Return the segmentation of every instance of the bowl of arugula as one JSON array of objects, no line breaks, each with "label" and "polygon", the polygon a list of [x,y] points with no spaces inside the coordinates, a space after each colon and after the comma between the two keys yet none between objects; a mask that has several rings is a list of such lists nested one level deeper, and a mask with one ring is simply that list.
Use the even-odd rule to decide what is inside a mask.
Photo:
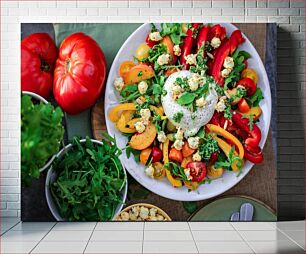
[{"label": "bowl of arugula", "polygon": [[21,167],[22,182],[27,186],[29,186],[33,179],[39,177],[41,172],[47,169],[52,163],[55,157],[54,155],[60,150],[64,134],[64,128],[62,124],[63,112],[59,107],[55,107],[41,96],[31,92],[22,92],[21,103]]},{"label": "bowl of arugula", "polygon": [[105,134],[103,139],[100,141],[88,138],[80,140],[75,136],[72,143],[66,146],[57,154],[55,159],[48,171],[46,179],[45,190],[46,197],[49,208],[54,217],[58,221],[109,221],[114,219],[122,209],[127,195],[127,177],[126,172],[119,158],[121,152],[116,145],[115,139]]}]

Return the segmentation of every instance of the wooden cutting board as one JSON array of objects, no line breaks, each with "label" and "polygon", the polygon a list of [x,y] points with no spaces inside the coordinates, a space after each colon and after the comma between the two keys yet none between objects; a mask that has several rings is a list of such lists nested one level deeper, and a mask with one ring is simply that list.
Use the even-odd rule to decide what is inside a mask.
[{"label": "wooden cutting board", "polygon": [[[276,164],[273,151],[271,129],[266,142],[263,151],[265,159],[263,164],[254,166],[250,172],[235,186],[220,196],[233,195],[245,195],[253,197],[263,202],[275,211],[277,207],[277,201]],[[127,204],[142,202],[150,203],[160,207],[167,212],[174,221],[186,221],[189,215],[182,206],[181,202],[170,200],[159,196],[151,192],[145,199],[133,200],[127,200]],[[263,62],[265,62],[267,24],[245,24],[239,23],[241,24],[234,24],[247,36],[254,46],[259,54]],[[92,133],[95,139],[102,139],[101,132],[106,130],[104,111],[104,98],[101,98],[92,109],[91,114]],[[197,201],[199,208],[212,200]],[[134,188],[137,188],[138,183],[134,182],[133,186],[129,186],[129,191]]]}]

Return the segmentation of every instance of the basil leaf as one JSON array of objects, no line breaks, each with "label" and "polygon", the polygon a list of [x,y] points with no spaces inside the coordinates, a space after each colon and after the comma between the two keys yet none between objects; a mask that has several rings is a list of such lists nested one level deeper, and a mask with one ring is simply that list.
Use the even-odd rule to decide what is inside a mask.
[{"label": "basil leaf", "polygon": [[189,104],[193,102],[197,95],[193,93],[185,92],[187,93],[185,93],[180,97],[178,98],[177,103],[180,105],[185,105]]}]

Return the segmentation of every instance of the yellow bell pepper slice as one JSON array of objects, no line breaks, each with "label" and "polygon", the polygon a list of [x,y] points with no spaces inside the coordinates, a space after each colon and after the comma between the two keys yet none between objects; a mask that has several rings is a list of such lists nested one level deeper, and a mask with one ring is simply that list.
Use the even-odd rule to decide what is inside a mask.
[{"label": "yellow bell pepper slice", "polygon": [[133,128],[134,129],[126,127],[126,123],[127,121],[126,117],[128,117],[127,114],[122,113],[120,117],[116,124],[116,128],[122,132],[125,133],[135,133],[137,129]]},{"label": "yellow bell pepper slice", "polygon": [[113,122],[117,122],[119,120],[120,116],[119,112],[127,110],[136,110],[135,104],[133,103],[122,103],[124,104],[120,104],[111,109],[109,113],[109,119]]},{"label": "yellow bell pepper slice", "polygon": [[190,190],[196,190],[199,186],[200,185],[196,182],[194,182],[184,181],[185,186]]},{"label": "yellow bell pepper slice", "polygon": [[[238,148],[239,152],[239,156],[242,160],[244,157],[244,149],[241,143],[237,138],[227,131],[219,126],[211,124],[207,124],[206,126],[211,132],[216,133],[216,134],[221,136],[232,141]],[[225,143],[227,144],[226,141]]]},{"label": "yellow bell pepper slice", "polygon": [[[213,138],[217,141],[218,145],[223,151],[228,158],[230,153],[232,146],[220,138],[216,137],[218,136],[213,136]],[[231,164],[231,169],[232,167],[233,171],[238,171],[242,166],[242,162],[244,161],[241,161],[241,166],[239,168],[238,163],[240,163],[238,160],[236,160]],[[234,151],[234,155],[236,156],[238,155],[236,151]],[[242,159],[240,156],[239,157]]]},{"label": "yellow bell pepper slice", "polygon": [[[167,178],[174,187],[180,187],[182,186],[182,182],[179,180],[173,178],[169,170],[165,168]],[[169,156],[168,158],[169,151],[168,146],[169,148],[169,140],[167,139],[163,144],[163,158],[164,164],[168,163],[169,161]]]},{"label": "yellow bell pepper slice", "polygon": [[163,116],[163,112],[164,114],[163,110],[162,110],[159,108],[153,105],[150,105],[150,109],[153,111],[155,111],[157,115]]},{"label": "yellow bell pepper slice", "polygon": [[239,112],[244,116],[247,117],[251,115],[252,115],[253,122],[254,121],[255,121],[260,117],[262,113],[262,109],[259,106],[255,107],[249,108],[251,109],[247,112],[243,113]]}]

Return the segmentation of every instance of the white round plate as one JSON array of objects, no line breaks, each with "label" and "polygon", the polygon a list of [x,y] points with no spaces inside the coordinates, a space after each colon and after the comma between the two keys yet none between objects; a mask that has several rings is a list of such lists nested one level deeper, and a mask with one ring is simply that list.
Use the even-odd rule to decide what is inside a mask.
[{"label": "white round plate", "polygon": [[[196,201],[211,198],[219,195],[236,185],[242,178],[248,174],[254,164],[247,161],[244,165],[242,172],[238,178],[237,173],[229,171],[225,171],[222,177],[213,181],[209,184],[203,184],[195,191],[188,192],[187,187],[174,188],[166,178],[162,180],[155,180],[148,177],[144,172],[145,167],[143,165],[136,163],[132,155],[128,159],[124,151],[123,152],[120,159],[130,174],[142,185],[151,191],[159,195],[170,199],[184,201]],[[116,77],[119,77],[118,71],[121,63],[126,60],[133,60],[133,56],[139,44],[144,43],[146,37],[150,30],[150,24],[144,24],[133,32],[119,50],[114,60],[110,70],[106,86],[105,97],[105,114],[108,133],[116,138],[118,147],[124,149],[127,143],[127,138],[120,133],[112,122],[108,118],[108,114],[111,108],[119,104],[120,96],[114,88],[113,83]],[[262,89],[265,99],[261,101],[260,106],[263,112],[261,116],[258,125],[262,132],[262,138],[259,146],[263,148],[268,134],[271,115],[271,99],[270,86],[264,66],[256,50],[244,34],[245,42],[239,48],[239,50],[244,50],[250,53],[251,57],[248,61],[249,67],[255,69],[259,77],[258,86]],[[220,24],[225,27],[228,35],[238,28],[233,25],[228,23]],[[161,26],[157,25],[158,29]]]}]

